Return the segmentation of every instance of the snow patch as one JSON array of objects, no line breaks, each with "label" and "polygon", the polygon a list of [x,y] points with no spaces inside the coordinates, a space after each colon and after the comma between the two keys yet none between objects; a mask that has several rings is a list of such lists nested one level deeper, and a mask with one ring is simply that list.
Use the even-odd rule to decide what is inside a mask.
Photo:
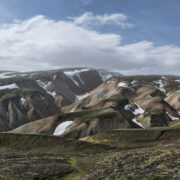
[{"label": "snow patch", "polygon": [[158,86],[153,86],[156,88],[160,90],[161,92],[166,93],[165,89],[163,89],[164,83],[163,85],[162,80],[160,80],[154,83],[158,84]]},{"label": "snow patch", "polygon": [[134,80],[130,83],[133,84],[137,82],[139,81]]},{"label": "snow patch", "polygon": [[132,119],[132,121],[141,127],[144,128],[144,126],[136,120],[136,118]]},{"label": "snow patch", "polygon": [[37,80],[38,84],[44,89],[46,88],[46,84],[43,82],[39,80]]},{"label": "snow patch", "polygon": [[27,74],[20,74],[21,77],[23,77],[27,76]]},{"label": "snow patch", "polygon": [[52,92],[47,90],[47,87],[46,89],[48,82],[47,84],[39,80],[37,80],[37,81],[39,85],[40,86],[49,94],[55,98],[56,94],[56,92],[54,91]]},{"label": "snow patch", "polygon": [[145,112],[138,104],[134,103],[137,107],[138,108],[133,111],[132,110],[132,106],[129,104],[125,105],[124,109],[127,111],[130,111],[135,115],[143,114]]},{"label": "snow patch", "polygon": [[17,75],[12,75],[12,72],[3,72],[5,73],[0,73],[0,79],[4,79],[14,77]]},{"label": "snow patch", "polygon": [[180,82],[180,80],[175,80],[176,82]]},{"label": "snow patch", "polygon": [[11,84],[2,86],[0,86],[0,90],[7,89],[19,89],[19,86],[15,83]]},{"label": "snow patch", "polygon": [[127,111],[131,111],[132,109],[131,105],[130,104],[126,104],[128,105],[125,105],[124,109]]},{"label": "snow patch", "polygon": [[81,70],[67,71],[63,72],[67,75],[70,76],[74,76],[82,72],[90,71],[90,69],[81,69]]},{"label": "snow patch", "polygon": [[154,86],[155,88],[160,90],[161,92],[165,93],[167,92],[163,89],[156,86]]},{"label": "snow patch", "polygon": [[98,70],[96,71],[100,74],[99,75],[101,78],[103,82],[107,80],[112,77],[119,77],[120,75],[120,73],[116,72],[110,72],[103,70]]},{"label": "snow patch", "polygon": [[116,82],[112,80],[108,80],[107,82],[108,84],[111,83]]},{"label": "snow patch", "polygon": [[33,77],[33,76],[38,74],[39,73],[34,73],[29,75],[31,76],[29,77]]},{"label": "snow patch", "polygon": [[122,82],[121,81],[118,85],[118,87],[126,87],[126,84]]},{"label": "snow patch", "polygon": [[51,92],[52,91],[47,91],[48,95],[49,94],[55,98],[56,96],[56,92],[55,91]]},{"label": "snow patch", "polygon": [[135,115],[143,114],[144,112],[144,111],[138,104],[134,103],[138,108],[136,109],[135,110],[133,113]]},{"label": "snow patch", "polygon": [[21,104],[24,106],[26,99],[22,98],[21,99]]},{"label": "snow patch", "polygon": [[61,135],[65,132],[66,128],[74,122],[72,121],[68,121],[64,122],[58,125],[55,130],[53,134],[54,135],[56,136]]},{"label": "snow patch", "polygon": [[80,85],[74,78],[75,75],[80,81],[81,83],[82,84],[84,85],[84,83],[80,76],[80,73],[83,72],[90,71],[90,69],[81,69],[81,70],[67,71],[64,72],[64,74],[65,74],[77,85],[75,86],[80,86]]},{"label": "snow patch", "polygon": [[161,88],[164,86],[162,82],[162,80],[158,80],[160,81],[154,82],[156,83],[160,86],[158,87]]},{"label": "snow patch", "polygon": [[99,75],[101,78],[103,82],[109,79],[109,78],[113,77],[112,74],[107,73],[109,72],[98,70]]},{"label": "snow patch", "polygon": [[163,76],[160,78],[167,80],[167,78]]},{"label": "snow patch", "polygon": [[78,101],[88,96],[90,94],[88,93],[84,93],[86,94],[76,95],[76,101]]},{"label": "snow patch", "polygon": [[166,112],[166,113],[172,121],[177,120],[180,118],[172,116],[169,112]]}]

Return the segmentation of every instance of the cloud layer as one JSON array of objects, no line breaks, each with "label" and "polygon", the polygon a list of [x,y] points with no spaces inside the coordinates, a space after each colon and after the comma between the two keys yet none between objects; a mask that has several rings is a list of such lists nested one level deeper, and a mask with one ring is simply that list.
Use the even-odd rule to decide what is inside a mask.
[{"label": "cloud layer", "polygon": [[[17,70],[22,71],[52,69],[56,68],[86,66],[98,68],[105,68],[118,70],[126,74],[178,74],[180,66],[180,47],[173,45],[155,46],[153,42],[143,41],[136,43],[124,45],[121,45],[121,39],[124,38],[117,34],[109,34],[99,33],[93,30],[89,30],[82,26],[83,23],[74,23],[77,19],[77,18],[72,21],[55,21],[42,16],[37,16],[25,21],[17,21],[12,24],[4,25],[0,28],[0,70]],[[92,17],[96,18],[97,16]]]},{"label": "cloud layer", "polygon": [[127,17],[123,14],[119,13],[107,14],[94,16],[91,12],[87,12],[78,17],[69,17],[69,19],[73,20],[75,24],[80,25],[96,25],[96,26],[109,24],[110,25],[116,25],[124,29],[133,27],[133,24],[127,22]]}]

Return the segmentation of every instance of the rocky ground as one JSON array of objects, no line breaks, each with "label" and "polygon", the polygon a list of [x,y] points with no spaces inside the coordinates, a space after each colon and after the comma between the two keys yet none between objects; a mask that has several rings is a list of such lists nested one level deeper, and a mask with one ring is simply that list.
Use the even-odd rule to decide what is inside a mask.
[{"label": "rocky ground", "polygon": [[[106,180],[144,179],[151,180],[164,179],[179,179],[180,175],[180,146],[178,142],[180,138],[180,135],[176,135],[176,141],[173,140],[172,136],[168,136],[169,140],[160,144],[161,140],[144,140],[144,145],[140,148],[137,142],[139,138],[135,136],[133,141],[129,142],[132,146],[128,148],[123,146],[115,147],[115,145],[107,146],[100,144],[94,144],[81,141],[63,139],[59,137],[26,135],[1,134],[0,137],[1,142],[0,145],[0,179],[28,180],[31,179],[46,179],[79,180],[101,180],[108,179]],[[118,145],[118,140],[115,144]],[[154,142],[158,142],[155,145]]]}]

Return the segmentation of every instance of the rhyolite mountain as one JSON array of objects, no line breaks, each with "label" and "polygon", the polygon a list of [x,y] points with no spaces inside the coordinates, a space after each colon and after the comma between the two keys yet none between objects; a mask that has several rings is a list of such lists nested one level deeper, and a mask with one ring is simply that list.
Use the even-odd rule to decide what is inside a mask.
[{"label": "rhyolite mountain", "polygon": [[[39,84],[39,87],[52,97],[54,97],[54,104],[57,108],[54,107],[53,110],[59,110],[55,115],[54,111],[51,116],[42,117],[35,121],[34,120],[10,131],[12,133],[36,134],[59,135],[79,139],[87,137],[97,133],[111,130],[129,128],[143,128],[177,126],[179,125],[180,103],[179,97],[180,77],[178,76],[161,76],[157,75],[141,76],[125,76],[115,73],[98,70],[93,69],[89,70],[85,69],[70,70],[65,72],[60,71],[61,79],[56,81],[59,76],[53,72],[57,72],[55,71],[42,72],[33,76],[30,80]],[[70,90],[75,97],[70,100],[67,94]],[[64,88],[68,86],[68,92],[66,92],[66,88],[62,92],[62,83]],[[81,80],[78,81],[79,77],[79,71],[81,71]],[[87,87],[91,82],[95,86]],[[90,76],[96,76],[96,78],[90,78]],[[75,83],[75,78],[78,83]],[[68,84],[72,82],[71,86]],[[81,82],[82,79],[84,83]]]},{"label": "rhyolite mountain", "polygon": [[15,128],[26,123],[62,113],[63,107],[69,105],[85,96],[87,92],[91,91],[99,85],[106,80],[111,77],[120,76],[121,74],[114,72],[110,72],[106,70],[87,68],[70,68],[66,69],[54,70],[48,71],[26,72],[19,72],[1,71],[0,74],[0,131],[7,131]]}]

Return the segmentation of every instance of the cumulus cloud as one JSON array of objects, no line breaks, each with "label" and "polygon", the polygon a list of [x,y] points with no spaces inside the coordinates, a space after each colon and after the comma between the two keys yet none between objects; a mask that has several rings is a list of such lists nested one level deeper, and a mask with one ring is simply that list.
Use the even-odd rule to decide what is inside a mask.
[{"label": "cumulus cloud", "polygon": [[67,67],[76,67],[81,66],[119,70],[121,72],[129,74],[161,74],[159,73],[170,74],[179,73],[180,63],[180,47],[173,45],[155,46],[153,42],[143,41],[136,43],[124,45],[121,45],[121,36],[117,34],[111,34],[99,33],[93,30],[89,30],[70,21],[55,21],[42,16],[37,16],[24,21],[17,21],[11,24],[1,26],[0,31],[0,70],[17,70],[21,71],[34,70],[39,70],[60,68]]},{"label": "cumulus cloud", "polygon": [[94,16],[92,12],[87,12],[77,17],[69,17],[69,19],[73,20],[74,23],[78,25],[104,25],[106,24],[113,25],[111,24],[116,25],[124,29],[133,27],[133,24],[127,22],[127,17],[123,14],[119,13],[107,14]]}]

